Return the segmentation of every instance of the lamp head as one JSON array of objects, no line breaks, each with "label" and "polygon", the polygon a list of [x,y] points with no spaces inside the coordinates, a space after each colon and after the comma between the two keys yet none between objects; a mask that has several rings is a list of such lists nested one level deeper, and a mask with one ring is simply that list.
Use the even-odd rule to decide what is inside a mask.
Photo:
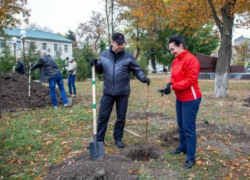
[{"label": "lamp head", "polygon": [[22,39],[26,37],[26,31],[25,30],[21,30],[20,33]]},{"label": "lamp head", "polygon": [[16,37],[12,37],[12,41],[15,45],[17,41],[17,38]]}]

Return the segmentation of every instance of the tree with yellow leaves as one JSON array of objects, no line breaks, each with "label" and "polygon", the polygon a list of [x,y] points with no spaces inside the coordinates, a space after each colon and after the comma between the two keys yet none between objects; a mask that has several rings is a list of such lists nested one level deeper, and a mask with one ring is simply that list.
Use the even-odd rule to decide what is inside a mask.
[{"label": "tree with yellow leaves", "polygon": [[0,3],[0,32],[3,32],[3,29],[8,28],[15,27],[21,24],[21,20],[15,16],[18,14],[21,14],[24,19],[24,20],[27,24],[28,20],[29,15],[30,17],[29,10],[25,7],[27,4],[27,0],[1,0]]},{"label": "tree with yellow leaves", "polygon": [[169,19],[171,26],[177,26],[183,29],[189,29],[195,27],[201,27],[208,23],[214,23],[217,27],[219,31],[220,35],[220,46],[218,54],[218,59],[216,67],[214,96],[218,98],[227,96],[228,84],[228,70],[230,66],[230,62],[232,57],[232,39],[233,27],[245,26],[250,23],[250,0],[202,0],[204,1],[196,0],[184,0],[186,1],[178,0],[165,0],[166,8],[168,10],[165,17]]},{"label": "tree with yellow leaves", "polygon": [[[218,54],[218,59],[216,67],[214,97],[226,97],[228,88],[228,71],[232,55],[232,37],[233,27],[246,26],[250,24],[250,1],[248,0],[174,0],[131,0],[127,1],[123,0],[117,0],[121,3],[131,8],[141,19],[141,28],[146,24],[147,30],[157,31],[157,28],[166,23],[171,28],[189,33],[189,30],[200,28],[207,24],[214,23],[217,27],[220,34],[220,46]],[[136,3],[141,5],[136,9],[134,8]]]}]

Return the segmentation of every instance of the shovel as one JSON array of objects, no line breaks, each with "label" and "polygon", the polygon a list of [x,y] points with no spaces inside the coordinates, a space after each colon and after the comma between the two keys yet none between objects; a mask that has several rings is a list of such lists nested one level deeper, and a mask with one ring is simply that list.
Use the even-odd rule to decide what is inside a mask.
[{"label": "shovel", "polygon": [[32,96],[31,95],[31,73],[30,66],[31,68],[31,63],[29,63],[29,71],[28,78],[29,76],[28,83],[28,97]]},{"label": "shovel", "polygon": [[94,136],[93,134],[94,140],[94,141],[89,143],[90,157],[92,161],[98,161],[104,158],[105,154],[104,146],[103,142],[97,141],[97,136],[96,138],[97,130],[96,113],[96,105],[95,88],[95,66],[93,66],[92,69],[92,88],[93,106],[93,130]]},{"label": "shovel", "polygon": [[15,73],[15,70],[16,66],[13,66],[13,73]]}]

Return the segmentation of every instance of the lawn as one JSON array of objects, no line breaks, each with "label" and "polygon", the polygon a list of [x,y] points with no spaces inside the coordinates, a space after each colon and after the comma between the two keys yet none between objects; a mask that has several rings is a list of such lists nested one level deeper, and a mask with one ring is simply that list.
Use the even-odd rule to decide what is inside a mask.
[{"label": "lawn", "polygon": [[[146,85],[141,83],[137,80],[131,80],[131,92],[127,116],[126,128],[142,136],[139,138],[127,132],[124,133],[124,141],[128,147],[141,142],[145,142],[145,126],[147,118],[146,113],[147,108],[149,108],[148,142],[155,144],[161,149],[161,156],[159,159],[144,161],[133,161],[136,165],[136,173],[143,179],[250,179],[250,106],[244,100],[250,97],[250,81],[229,80],[229,94],[227,98],[221,99],[216,99],[213,97],[214,81],[210,80],[200,80],[199,82],[203,96],[201,105],[197,119],[197,132],[198,136],[197,155],[197,165],[190,170],[183,170],[182,166],[186,159],[184,155],[171,156],[167,153],[178,145],[176,129],[175,102],[175,97],[173,92],[168,96],[161,96],[156,90],[165,86],[169,77],[163,74],[151,77],[151,84],[148,90],[148,105],[147,102],[147,89]],[[3,113],[0,122],[0,179],[42,179],[46,177],[48,167],[57,164],[82,153],[88,152],[87,147],[88,143],[93,140],[92,133],[92,105],[91,81],[77,82],[77,97],[81,101],[69,108],[60,107],[56,111],[50,107],[29,111],[22,111],[11,113]],[[106,154],[118,154],[124,152],[114,145],[113,138],[113,126],[109,125],[106,135],[105,144]],[[102,93],[102,81],[97,81],[97,109]],[[109,122],[114,123],[116,118],[115,109],[114,109]],[[167,142],[164,143],[160,136],[168,134]]]}]

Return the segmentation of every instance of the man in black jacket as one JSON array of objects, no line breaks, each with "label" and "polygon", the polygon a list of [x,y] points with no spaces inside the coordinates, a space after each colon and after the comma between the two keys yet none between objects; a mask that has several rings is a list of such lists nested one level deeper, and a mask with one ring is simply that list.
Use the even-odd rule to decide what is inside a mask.
[{"label": "man in black jacket", "polygon": [[61,95],[62,103],[63,101],[64,107],[65,107],[69,106],[67,100],[67,98],[63,83],[63,77],[60,70],[57,66],[55,61],[54,60],[51,55],[47,55],[46,51],[42,51],[40,54],[40,57],[37,63],[30,67],[31,70],[33,70],[37,68],[40,68],[40,81],[43,82],[49,82],[50,96],[51,96],[52,104],[54,109],[57,109],[57,102],[55,90],[56,84],[58,85]]},{"label": "man in black jacket", "polygon": [[98,73],[103,73],[104,82],[103,87],[103,95],[100,104],[97,132],[97,141],[104,141],[104,139],[109,119],[115,101],[116,105],[117,118],[114,129],[113,137],[116,143],[119,148],[123,148],[124,144],[122,140],[125,123],[129,95],[130,93],[130,72],[132,71],[135,76],[139,80],[144,83],[150,84],[150,79],[146,77],[142,70],[135,60],[133,55],[124,49],[125,45],[125,41],[123,33],[113,33],[112,38],[111,45],[109,50],[106,50],[101,53],[99,61],[97,59],[93,59],[90,61],[90,65],[93,66],[95,65],[96,71]]},{"label": "man in black jacket", "polygon": [[16,70],[18,74],[24,75],[25,73],[25,69],[23,64],[20,59],[21,58],[16,58],[17,65],[15,67],[15,72]]}]

